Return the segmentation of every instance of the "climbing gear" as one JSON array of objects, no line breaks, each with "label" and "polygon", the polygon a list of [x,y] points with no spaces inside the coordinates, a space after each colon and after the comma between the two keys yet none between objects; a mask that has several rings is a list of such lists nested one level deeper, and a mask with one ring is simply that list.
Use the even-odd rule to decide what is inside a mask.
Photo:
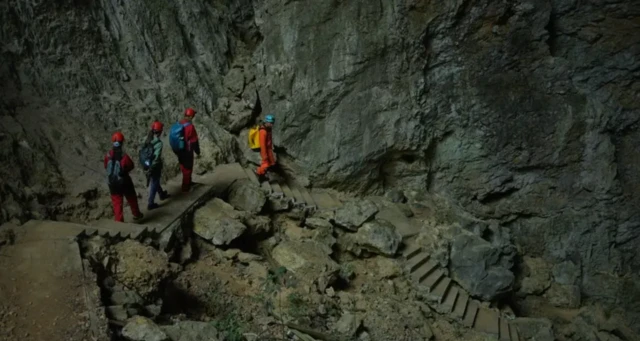
[{"label": "climbing gear", "polygon": [[142,147],[139,152],[139,160],[142,167],[144,171],[148,171],[150,169],[153,162],[155,158],[154,152],[154,148],[155,144],[162,142],[158,139],[156,139],[152,142],[144,143]]},{"label": "climbing gear", "polygon": [[186,122],[183,124],[177,121],[171,128],[169,135],[169,143],[174,153],[178,154],[186,149],[185,134],[185,128],[191,124],[190,122]]},{"label": "climbing gear", "polygon": [[109,159],[107,165],[107,182],[109,186],[114,187],[121,187],[124,183],[124,179],[122,176],[122,171],[121,166],[120,159],[116,159],[110,154]]},{"label": "climbing gear", "polygon": [[163,124],[161,122],[157,121],[154,121],[151,128],[154,132],[159,132],[163,130]]},{"label": "climbing gear", "polygon": [[270,115],[266,115],[265,120],[266,123],[275,123],[275,119],[273,114],[268,114]]},{"label": "climbing gear", "polygon": [[121,132],[117,132],[113,134],[111,140],[113,144],[114,147],[120,147],[124,141],[124,136]]},{"label": "climbing gear", "polygon": [[249,129],[248,136],[248,143],[250,148],[255,151],[259,151],[260,147],[259,130],[260,129],[259,125],[255,125]]},{"label": "climbing gear", "polygon": [[184,116],[189,117],[194,117],[196,115],[196,111],[195,110],[191,108],[186,108],[184,112]]}]

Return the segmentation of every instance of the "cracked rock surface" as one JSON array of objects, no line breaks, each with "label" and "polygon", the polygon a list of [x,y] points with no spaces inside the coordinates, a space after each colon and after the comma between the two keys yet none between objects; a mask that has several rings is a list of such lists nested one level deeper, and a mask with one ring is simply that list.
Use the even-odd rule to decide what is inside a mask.
[{"label": "cracked rock surface", "polygon": [[[0,177],[11,180],[0,185],[0,222],[33,218],[83,221],[110,215],[101,160],[113,131],[121,130],[127,138],[125,147],[134,157],[151,120],[173,123],[187,106],[198,108],[197,128],[202,140],[203,158],[196,163],[196,172],[246,158],[246,128],[258,106],[278,116],[274,134],[279,160],[315,185],[378,194],[399,188],[440,193],[476,217],[497,221],[512,231],[515,243],[529,256],[555,264],[570,262],[574,268],[570,280],[554,273],[561,288],[580,291],[579,300],[622,309],[630,321],[640,321],[640,259],[637,255],[640,235],[640,169],[638,121],[640,117],[640,36],[637,32],[640,4],[636,1],[579,2],[572,0],[461,1],[453,2],[404,1],[368,2],[245,0],[182,3],[163,0],[95,1],[81,5],[74,1],[9,0],[0,4],[0,91]],[[177,174],[174,155],[165,147],[166,177]],[[139,170],[133,175],[141,191],[144,178]]]}]

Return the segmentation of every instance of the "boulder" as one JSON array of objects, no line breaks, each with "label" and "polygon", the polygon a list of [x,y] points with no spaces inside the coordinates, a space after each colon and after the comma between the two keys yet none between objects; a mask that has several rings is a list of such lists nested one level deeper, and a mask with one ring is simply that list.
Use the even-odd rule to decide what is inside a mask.
[{"label": "boulder", "polygon": [[263,216],[250,216],[244,220],[244,222],[248,228],[250,234],[254,235],[270,233],[272,229],[272,225],[269,217]]},{"label": "boulder", "polygon": [[345,336],[352,337],[356,334],[362,323],[362,318],[358,317],[354,314],[350,312],[344,312],[340,318],[337,322],[335,326],[335,330],[339,333]]},{"label": "boulder", "polygon": [[352,201],[347,202],[341,207],[336,210],[334,220],[337,225],[348,230],[355,231],[364,223],[372,218],[378,212],[378,208],[373,201],[367,199],[362,200]]},{"label": "boulder", "polygon": [[393,189],[385,193],[385,197],[389,200],[394,203],[406,203],[407,199],[403,191],[398,189]]},{"label": "boulder", "polygon": [[200,209],[196,211],[194,218],[194,232],[204,239],[208,240],[213,244],[218,246],[223,245],[227,245],[240,236],[247,230],[247,226],[239,220],[245,217],[242,213],[234,210],[233,207],[220,199],[216,198]]},{"label": "boulder", "polygon": [[511,322],[518,328],[520,338],[525,340],[546,341],[554,341],[555,339],[554,335],[553,328],[551,321],[545,318],[517,318]]},{"label": "boulder", "polygon": [[116,279],[125,286],[133,289],[143,297],[153,292],[157,289],[160,282],[178,270],[179,266],[176,264],[170,264],[166,253],[159,251],[149,246],[143,245],[136,241],[128,239],[114,247],[116,261],[111,264],[111,271]]},{"label": "boulder", "polygon": [[522,281],[520,292],[527,295],[533,294],[534,295],[539,295],[549,288],[551,282],[550,267],[543,259],[539,258],[524,257],[524,262],[525,268],[528,274]]},{"label": "boulder", "polygon": [[395,255],[403,237],[398,233],[392,224],[383,220],[375,220],[364,224],[363,224],[353,238],[356,245],[357,245],[371,252],[384,255],[391,256]]},{"label": "boulder", "polygon": [[416,235],[420,232],[420,228],[415,222],[415,220],[410,220],[402,210],[395,204],[391,204],[383,208],[376,214],[375,218],[378,220],[383,220],[387,221],[393,225],[396,229],[403,237],[407,237]]},{"label": "boulder", "polygon": [[218,341],[218,331],[212,323],[192,321],[182,321],[168,326],[163,326],[162,330],[169,336],[172,341]]},{"label": "boulder", "polygon": [[454,279],[473,296],[478,297],[486,301],[492,300],[499,295],[509,291],[514,281],[514,275],[508,266],[513,262],[513,254],[502,255],[501,248],[492,246],[490,243],[477,236],[469,234],[460,234],[454,238],[452,245],[450,263],[451,261],[451,274]]},{"label": "boulder", "polygon": [[576,284],[580,276],[580,269],[577,265],[570,261],[565,261],[554,265],[552,269],[553,277],[554,281],[560,284],[568,285],[572,285]]},{"label": "boulder", "polygon": [[290,198],[283,197],[279,198],[273,197],[269,197],[267,200],[267,206],[269,211],[274,212],[281,212],[290,210],[292,207],[292,202]]},{"label": "boulder", "polygon": [[320,228],[320,229],[324,228],[328,229],[332,229],[332,224],[328,221],[324,219],[312,217],[313,218],[307,218],[305,221],[305,226],[312,229],[316,229]]},{"label": "boulder", "polygon": [[553,283],[547,291],[545,292],[544,297],[548,299],[549,303],[556,307],[565,308],[576,308],[580,307],[581,299],[581,295],[580,288],[575,285],[568,285]]},{"label": "boulder", "polygon": [[129,340],[134,341],[168,341],[169,337],[164,333],[160,327],[159,327],[148,318],[140,316],[133,316],[127,323],[122,330],[122,335]]},{"label": "boulder", "polygon": [[264,192],[259,185],[248,179],[243,179],[234,182],[230,187],[228,198],[229,203],[235,208],[239,210],[248,212],[253,214],[257,214],[261,212],[267,200]]},{"label": "boulder", "polygon": [[276,246],[271,252],[273,258],[277,263],[293,273],[302,281],[309,285],[319,278],[323,273],[336,274],[339,270],[339,265],[327,255],[326,248],[312,241],[284,241]]}]

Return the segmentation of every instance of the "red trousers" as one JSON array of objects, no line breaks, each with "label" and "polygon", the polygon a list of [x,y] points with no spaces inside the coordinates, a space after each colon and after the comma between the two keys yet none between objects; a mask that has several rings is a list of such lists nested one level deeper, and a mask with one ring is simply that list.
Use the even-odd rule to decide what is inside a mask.
[{"label": "red trousers", "polygon": [[124,222],[123,207],[123,198],[125,197],[131,208],[132,214],[137,217],[141,215],[138,204],[136,192],[125,195],[121,194],[111,194],[111,198],[115,217],[115,221]]},{"label": "red trousers", "polygon": [[178,157],[181,171],[183,176],[182,181],[182,192],[188,192],[191,186],[192,180],[192,176],[194,161],[194,156],[193,152],[186,152]]},{"label": "red trousers", "polygon": [[261,176],[266,174],[267,171],[271,165],[271,163],[267,160],[263,160],[260,165],[256,170],[256,173]]}]

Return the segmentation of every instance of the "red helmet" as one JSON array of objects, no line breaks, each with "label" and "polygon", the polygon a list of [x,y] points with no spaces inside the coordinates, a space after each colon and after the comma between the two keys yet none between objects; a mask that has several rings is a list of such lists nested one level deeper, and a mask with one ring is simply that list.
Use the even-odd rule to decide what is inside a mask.
[{"label": "red helmet", "polygon": [[116,142],[123,143],[124,141],[124,136],[121,132],[117,132],[113,134],[111,140],[113,141],[111,142]]},{"label": "red helmet", "polygon": [[196,111],[192,108],[186,108],[184,112],[184,116],[189,117],[194,117],[196,113]]},{"label": "red helmet", "polygon": [[163,124],[161,122],[157,121],[156,121],[152,123],[151,129],[154,131],[158,132],[163,130]]}]

